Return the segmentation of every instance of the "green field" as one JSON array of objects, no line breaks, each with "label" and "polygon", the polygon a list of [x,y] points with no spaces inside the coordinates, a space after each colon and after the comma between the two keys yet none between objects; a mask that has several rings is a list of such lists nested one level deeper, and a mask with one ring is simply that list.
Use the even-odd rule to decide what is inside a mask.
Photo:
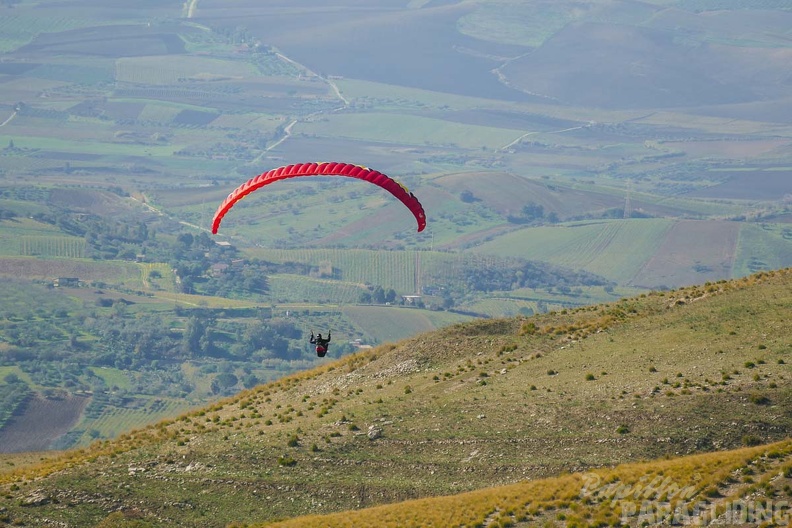
[{"label": "green field", "polygon": [[4,380],[5,377],[11,374],[15,375],[30,385],[32,381],[29,376],[23,371],[19,368],[15,366],[0,366],[0,380]]},{"label": "green field", "polygon": [[742,277],[763,270],[770,270],[782,267],[792,258],[792,230],[788,224],[747,224],[740,227],[738,245],[732,273],[736,277]]},{"label": "green field", "polygon": [[134,57],[118,59],[116,63],[115,81],[152,85],[168,85],[189,80],[210,81],[225,78],[242,78],[251,76],[255,73],[251,65],[241,61],[222,60],[196,56],[180,56]]},{"label": "green field", "polygon": [[320,273],[332,276],[336,269],[340,274],[339,280],[359,288],[367,284],[379,285],[406,293],[415,293],[417,266],[424,262],[433,264],[439,260],[451,261],[459,258],[458,256],[414,251],[386,251],[355,249],[337,249],[327,248],[287,250],[277,249],[249,248],[244,251],[250,256],[277,263],[295,262],[315,266]]},{"label": "green field", "polygon": [[460,33],[479,39],[510,44],[518,43],[525,46],[538,47],[544,42],[567,24],[573,21],[573,17],[563,9],[549,9],[531,5],[524,5],[518,2],[512,2],[493,8],[486,7],[477,10],[472,14],[461,17],[457,23]]},{"label": "green field", "polygon": [[393,342],[432,329],[470,320],[472,317],[445,312],[431,312],[409,308],[348,306],[343,308],[343,314],[350,319],[353,324],[360,328],[365,330],[367,337],[375,342]]},{"label": "green field", "polygon": [[576,269],[581,268],[621,283],[626,283],[654,253],[664,236],[673,225],[673,221],[662,219],[630,219],[583,223],[575,223],[555,226],[523,229],[500,237],[495,241],[482,244],[475,250],[482,253],[525,257]]},{"label": "green field", "polygon": [[131,382],[127,373],[119,369],[104,367],[92,367],[90,370],[98,377],[102,379],[107,386],[111,388],[115,387],[126,390],[131,389]]},{"label": "green field", "polygon": [[86,249],[86,245],[84,240],[76,237],[37,237],[22,237],[18,240],[20,256],[34,256],[55,257],[80,259],[85,257]]},{"label": "green field", "polygon": [[0,52],[8,52],[28,43],[39,34],[57,32],[88,27],[97,23],[97,20],[89,16],[75,16],[74,11],[66,11],[60,12],[56,8],[45,14],[39,13],[10,13],[6,10],[0,20]]},{"label": "green field", "polygon": [[98,438],[115,438],[130,431],[142,428],[158,421],[163,417],[175,416],[189,409],[190,405],[182,399],[167,399],[153,398],[143,406],[136,408],[113,408],[104,410],[99,418],[95,419],[85,418],[77,425],[77,431],[84,431],[82,435],[72,440],[72,445],[76,447],[86,447]]},{"label": "green field", "polygon": [[358,302],[360,296],[366,289],[360,283],[323,279],[314,279],[296,275],[272,275],[268,277],[269,283],[268,296],[280,303],[287,302],[346,304]]},{"label": "green field", "polygon": [[54,226],[26,218],[17,218],[10,220],[0,221],[0,255],[15,256],[31,256],[77,258],[84,258],[86,249],[85,241],[78,237],[64,236],[63,232]]},{"label": "green field", "polygon": [[456,124],[445,120],[391,113],[372,113],[361,115],[346,115],[332,116],[320,121],[307,123],[298,127],[301,133],[347,138],[364,141],[387,142],[395,142],[406,145],[428,145],[469,149],[497,149],[512,142],[527,131],[498,129],[500,128]]},{"label": "green field", "polygon": [[[83,141],[40,136],[32,137],[0,135],[0,144],[6,144],[13,141],[17,148],[32,149],[49,152],[72,153],[79,153],[88,151],[106,156],[132,156],[141,154],[140,146],[135,144],[99,140]],[[146,147],[147,153],[157,157],[168,157],[174,154],[174,146],[164,146],[152,145]]]}]

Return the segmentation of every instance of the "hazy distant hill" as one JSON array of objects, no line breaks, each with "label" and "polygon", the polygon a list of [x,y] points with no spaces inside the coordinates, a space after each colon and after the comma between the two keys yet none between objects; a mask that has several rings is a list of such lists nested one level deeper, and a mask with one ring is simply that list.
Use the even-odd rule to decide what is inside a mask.
[{"label": "hazy distant hill", "polygon": [[[729,282],[719,282],[529,318],[482,321],[452,327],[351,356],[325,366],[264,385],[207,408],[44,463],[38,467],[8,467],[3,476],[3,515],[12,523],[40,524],[44,518],[74,526],[135,520],[157,526],[223,526],[231,522],[262,522],[300,515],[334,512],[439,495],[448,495],[644,460],[726,450],[786,439],[792,425],[790,380],[792,270],[787,269]],[[550,515],[579,516],[581,506],[606,517],[621,515],[607,501],[575,505],[587,477],[575,474],[535,486],[483,491],[461,511],[448,500],[372,510],[356,520],[418,526],[446,507],[450,526],[499,514],[512,522]],[[625,467],[613,473],[598,471],[602,478],[634,482],[664,473],[680,488],[694,487],[686,499],[714,500],[740,491],[746,464],[752,465],[757,484],[788,467],[788,443],[766,449]],[[783,481],[762,487],[763,493],[783,493]]]},{"label": "hazy distant hill", "polygon": [[307,1],[300,10],[288,10],[273,4],[264,10],[242,1],[234,2],[235,11],[228,11],[227,3],[205,0],[199,5],[198,18],[231,27],[242,25],[257,37],[276,46],[314,70],[327,74],[440,92],[513,101],[551,101],[564,105],[618,109],[645,108],[692,108],[775,100],[781,101],[792,95],[782,73],[790,66],[789,43],[792,14],[783,3],[725,2],[591,2],[587,4],[559,2],[422,2],[406,10],[402,2],[381,2],[364,6],[357,2],[336,2],[333,7]]}]

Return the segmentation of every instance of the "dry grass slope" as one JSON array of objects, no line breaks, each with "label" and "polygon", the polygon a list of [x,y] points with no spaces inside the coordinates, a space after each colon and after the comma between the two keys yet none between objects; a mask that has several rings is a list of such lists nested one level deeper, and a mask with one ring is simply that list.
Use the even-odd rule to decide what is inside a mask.
[{"label": "dry grass slope", "polygon": [[320,516],[304,516],[286,521],[253,525],[261,527],[342,528],[355,527],[466,526],[506,527],[550,525],[583,526],[636,526],[699,523],[731,524],[734,515],[744,516],[745,524],[753,525],[763,521],[780,521],[779,525],[790,519],[789,502],[792,480],[792,440],[770,445],[655,462],[627,464],[608,469],[566,475],[450,496],[409,501],[402,503]]},{"label": "dry grass slope", "polygon": [[[0,511],[10,523],[40,524],[46,519],[69,526],[119,525],[137,520],[155,526],[196,526],[257,525],[299,517],[298,525],[357,526],[506,526],[564,522],[571,525],[637,524],[669,515],[667,505],[715,504],[705,514],[720,516],[735,496],[781,501],[790,493],[787,433],[792,426],[790,380],[792,269],[666,292],[657,292],[608,304],[519,318],[461,324],[351,356],[250,390],[214,405],[94,446],[0,474]],[[643,487],[636,500],[613,499],[639,487]]]}]

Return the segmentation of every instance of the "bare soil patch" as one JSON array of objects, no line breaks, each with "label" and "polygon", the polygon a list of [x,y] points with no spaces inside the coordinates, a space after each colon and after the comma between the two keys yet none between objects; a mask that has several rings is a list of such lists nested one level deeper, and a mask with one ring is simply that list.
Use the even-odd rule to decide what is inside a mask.
[{"label": "bare soil patch", "polygon": [[124,271],[121,267],[110,264],[78,261],[63,259],[52,259],[20,258],[10,257],[8,258],[0,258],[0,276],[19,278],[44,279],[52,279],[58,277],[76,277],[84,281],[102,281],[121,280],[124,275]]},{"label": "bare soil patch", "polygon": [[689,196],[734,199],[779,200],[792,193],[792,169],[784,170],[767,170],[758,169],[754,170],[719,171],[711,174],[724,177],[724,182],[715,186],[689,193]]},{"label": "bare soil patch", "polygon": [[79,419],[90,398],[68,394],[56,397],[47,398],[39,394],[35,394],[23,405],[19,414],[12,417],[0,431],[0,453],[11,453],[47,450],[53,441],[70,430]]},{"label": "bare soil patch", "polygon": [[213,1],[201,2],[200,12],[214,23],[231,29],[243,24],[258,38],[275,46],[292,59],[315,71],[348,77],[442,92],[515,101],[540,101],[536,97],[504,86],[491,71],[499,65],[492,55],[514,55],[520,48],[487,42],[459,34],[456,27],[458,19],[472,8],[463,3],[427,9],[398,10],[383,6],[367,7],[364,11],[347,9],[332,11],[310,8],[294,11],[267,12],[257,8],[248,9],[238,6],[230,13],[225,3]]},{"label": "bare soil patch", "polygon": [[524,178],[516,175],[504,173],[452,173],[432,181],[454,195],[460,188],[472,192],[474,199],[482,201],[502,215],[519,215],[523,207],[530,202],[541,205],[546,212],[556,211],[560,216],[570,216],[586,211],[622,206],[624,200],[619,196],[596,193],[556,186],[545,182]]},{"label": "bare soil patch", "polygon": [[762,140],[730,141],[720,139],[716,140],[690,141],[669,141],[663,142],[663,146],[673,150],[683,151],[694,157],[722,157],[735,159],[748,158],[764,155],[789,145],[789,140]]},{"label": "bare soil patch", "polygon": [[681,221],[670,230],[662,244],[651,258],[632,280],[631,284],[636,286],[655,287],[663,286],[672,287],[715,281],[722,277],[730,275],[735,253],[740,224],[733,222],[695,221]]},{"label": "bare soil patch", "polygon": [[673,32],[657,29],[592,23],[570,24],[534,52],[511,62],[502,71],[511,83],[531,93],[543,94],[568,104],[609,108],[641,108],[684,107],[712,104],[731,104],[749,101],[755,98],[750,89],[751,79],[731,79],[728,83],[716,81],[716,74],[731,57],[725,53],[719,54],[704,46],[694,50],[687,48],[678,42]]},{"label": "bare soil patch", "polygon": [[19,50],[26,54],[45,54],[54,53],[112,57],[163,55],[184,53],[184,43],[177,35],[165,32],[151,34],[145,26],[127,26],[113,25],[79,29],[40,35],[31,43]]},{"label": "bare soil patch", "polygon": [[78,209],[95,214],[103,215],[116,214],[129,210],[129,204],[123,203],[122,198],[117,195],[110,192],[80,189],[54,189],[50,195],[49,201],[51,204],[73,209]]}]

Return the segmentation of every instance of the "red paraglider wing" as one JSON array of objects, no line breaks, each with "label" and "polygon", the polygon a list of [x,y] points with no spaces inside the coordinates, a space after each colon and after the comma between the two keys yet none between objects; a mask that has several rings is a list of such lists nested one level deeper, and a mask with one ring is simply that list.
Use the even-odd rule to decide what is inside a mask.
[{"label": "red paraglider wing", "polygon": [[426,219],[423,207],[414,195],[405,187],[393,179],[378,171],[357,165],[344,163],[329,162],[327,163],[306,163],[289,165],[276,168],[254,177],[233,190],[217,209],[212,222],[212,233],[216,234],[223,218],[230,209],[240,200],[252,192],[266,185],[283,179],[301,176],[345,176],[368,181],[386,190],[402,202],[414,215],[418,224],[418,233],[426,227]]}]

